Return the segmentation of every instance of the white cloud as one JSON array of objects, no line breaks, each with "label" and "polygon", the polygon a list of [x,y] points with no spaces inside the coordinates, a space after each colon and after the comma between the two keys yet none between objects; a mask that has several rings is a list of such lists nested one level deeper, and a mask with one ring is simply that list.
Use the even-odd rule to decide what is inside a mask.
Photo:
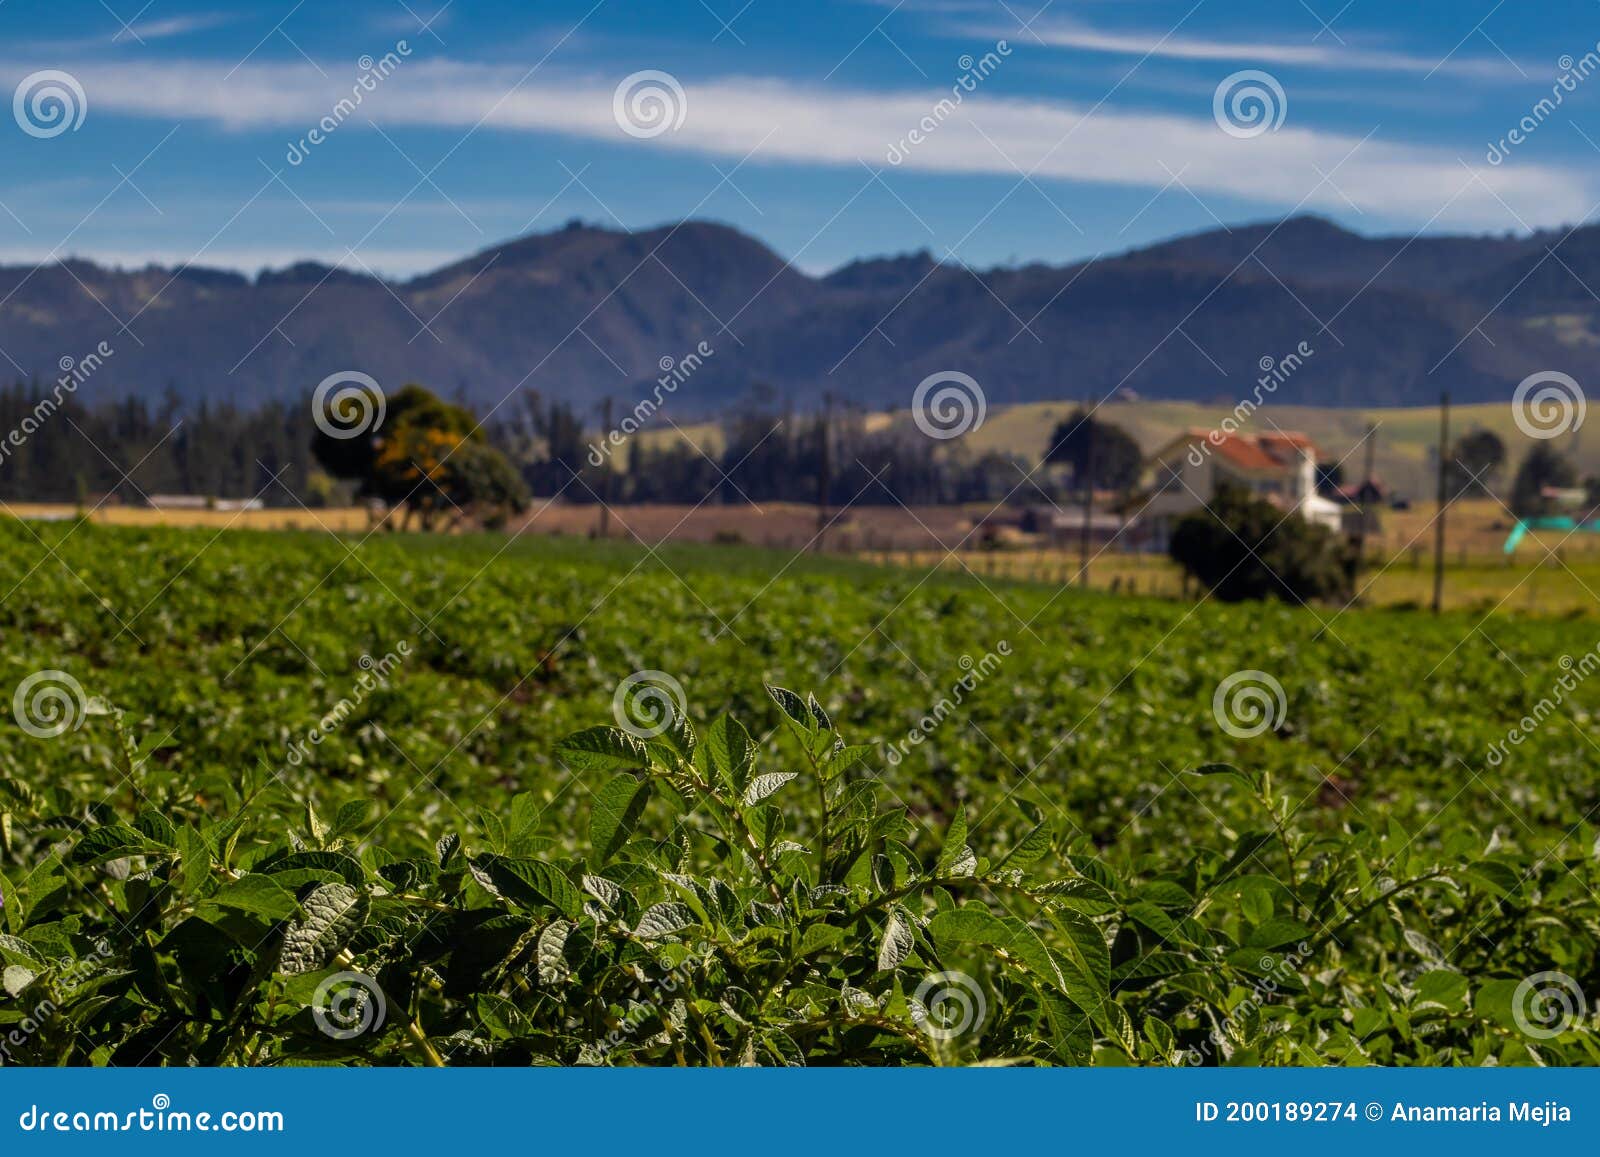
[{"label": "white cloud", "polygon": [[[1489,229],[1558,223],[1584,217],[1593,204],[1592,187],[1576,170],[1521,162],[1471,175],[1452,150],[1298,127],[1292,115],[1279,131],[1244,141],[1228,137],[1213,122],[1209,100],[1187,115],[992,96],[980,91],[951,112],[923,143],[909,148],[900,170],[952,174],[1032,175],[1041,181],[1094,182],[1150,189],[1166,186],[1174,173],[1198,196],[1225,195],[1279,208],[1359,209],[1379,219]],[[369,116],[390,131],[403,125],[555,133],[636,149],[644,159],[672,149],[770,163],[886,166],[887,152],[950,95],[949,90],[880,92],[807,86],[774,79],[732,78],[686,83],[688,113],[680,130],[643,142],[623,134],[612,117],[613,77],[537,73],[518,87],[523,72],[461,62],[408,61],[370,93],[338,132],[361,133]],[[351,96],[350,82],[323,78],[307,64],[253,63],[233,71],[213,62],[86,64],[76,71],[96,112],[213,121],[231,129],[282,132],[282,149],[299,139],[343,97]],[[25,71],[0,65],[0,79]]]},{"label": "white cloud", "polygon": [[1145,31],[1121,31],[1097,28],[1080,21],[1043,19],[1031,24],[1027,33],[998,24],[968,31],[987,37],[1009,36],[1019,43],[1029,41],[1067,49],[1132,57],[1281,66],[1346,71],[1365,71],[1411,74],[1420,79],[1435,71],[1483,79],[1526,80],[1526,74],[1508,59],[1441,55],[1432,57],[1342,41],[1331,36],[1299,42],[1213,39]]}]

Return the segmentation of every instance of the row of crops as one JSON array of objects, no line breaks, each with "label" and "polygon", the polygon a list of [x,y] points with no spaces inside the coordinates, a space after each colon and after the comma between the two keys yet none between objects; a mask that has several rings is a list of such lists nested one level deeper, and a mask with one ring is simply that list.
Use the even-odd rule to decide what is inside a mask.
[{"label": "row of crops", "polygon": [[1597,629],[1592,623],[1182,604],[713,547],[661,550],[556,540],[372,538],[8,524],[0,528],[0,687],[12,704],[0,741],[0,1062],[34,1064],[1365,1064],[1590,1063],[1590,993],[1600,995],[1595,810],[1600,805]]}]

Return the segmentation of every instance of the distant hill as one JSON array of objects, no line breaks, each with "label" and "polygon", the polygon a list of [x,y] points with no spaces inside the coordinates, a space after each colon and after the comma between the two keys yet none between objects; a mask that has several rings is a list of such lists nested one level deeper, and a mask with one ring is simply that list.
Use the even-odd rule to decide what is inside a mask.
[{"label": "distant hill", "polygon": [[[1243,426],[1246,431],[1269,433],[1277,429],[1309,433],[1325,462],[1340,462],[1346,480],[1360,479],[1365,467],[1368,425],[1374,425],[1374,472],[1399,494],[1414,501],[1432,502],[1437,480],[1435,452],[1439,419],[1437,407],[1359,409],[1274,405]],[[1034,459],[1044,453],[1056,423],[1070,415],[1071,405],[1037,403],[1000,410],[968,439],[973,451],[996,449]],[[1137,438],[1145,450],[1154,451],[1188,428],[1212,428],[1217,420],[1216,409],[1192,403],[1143,401],[1136,403],[1111,403],[1102,409],[1105,420],[1121,425]],[[1470,430],[1483,429],[1496,433],[1506,446],[1508,463],[1488,480],[1500,493],[1507,493],[1516,466],[1535,443],[1517,428],[1509,401],[1452,406],[1451,424],[1452,440]],[[1600,444],[1584,439],[1582,430],[1557,438],[1553,447],[1572,460],[1582,474],[1600,474]]]},{"label": "distant hill", "polygon": [[[1272,404],[1240,427],[1247,432],[1301,431],[1310,435],[1325,463],[1340,463],[1345,479],[1355,481],[1365,470],[1368,425],[1374,425],[1374,472],[1398,494],[1413,501],[1432,502],[1436,484],[1434,449],[1438,441],[1438,406],[1406,408],[1328,408]],[[970,453],[1002,452],[1036,463],[1050,446],[1053,429],[1076,410],[1071,402],[1039,402],[991,408],[981,426],[963,437],[960,444]],[[1219,419],[1219,407],[1195,402],[1139,400],[1109,402],[1097,411],[1098,416],[1130,433],[1147,453],[1156,451],[1186,429],[1213,429]],[[1452,406],[1452,440],[1471,430],[1489,430],[1499,436],[1507,448],[1507,464],[1488,481],[1500,493],[1506,493],[1517,465],[1536,442],[1518,429],[1509,400]],[[714,423],[676,428],[656,427],[641,437],[642,444],[658,448],[684,439],[713,454],[723,446],[722,430]],[[1584,438],[1585,428],[1562,436],[1552,444],[1585,475],[1600,475],[1600,441]],[[909,412],[875,412],[867,418],[868,429],[913,428]]]},{"label": "distant hill", "polygon": [[1318,216],[1300,216],[1277,222],[1210,231],[1155,245],[1128,255],[1141,262],[1211,267],[1225,271],[1246,262],[1269,268],[1288,282],[1356,288],[1376,280],[1387,288],[1429,294],[1451,295],[1456,288],[1544,251],[1559,235],[1480,237],[1448,236],[1362,237]]},{"label": "distant hill", "polygon": [[807,409],[826,391],[876,409],[902,407],[922,377],[955,369],[975,376],[993,404],[1136,395],[1230,406],[1252,388],[1263,359],[1281,357],[1306,341],[1315,353],[1273,396],[1276,403],[1345,407],[1426,405],[1446,386],[1460,402],[1503,400],[1527,373],[1550,368],[1574,373],[1600,337],[1600,229],[1524,237],[1362,237],[1314,216],[1192,235],[1090,263],[976,270],[937,262],[927,253],[857,261],[821,278],[800,273],[760,242],[724,225],[695,221],[635,233],[580,225],[516,240],[407,281],[393,282],[310,263],[252,277],[208,269],[114,271],[86,261],[0,269],[0,347],[20,374],[51,379],[62,357],[79,358],[103,338],[117,351],[85,393],[253,402],[303,395],[331,372],[357,368],[390,385],[415,380],[487,407],[521,386],[588,406],[607,394],[626,400],[646,389],[665,359],[680,359],[704,340],[715,351],[673,401],[684,419],[713,414],[760,382]]}]

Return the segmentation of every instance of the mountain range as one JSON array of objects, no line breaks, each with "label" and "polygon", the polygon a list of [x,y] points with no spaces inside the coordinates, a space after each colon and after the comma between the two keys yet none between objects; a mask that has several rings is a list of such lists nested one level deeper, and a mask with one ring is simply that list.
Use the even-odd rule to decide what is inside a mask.
[{"label": "mountain range", "polygon": [[1502,400],[1529,373],[1558,369],[1578,377],[1600,334],[1600,226],[1525,236],[1365,237],[1314,216],[1269,223],[1218,229],[1086,262],[973,269],[921,253],[857,261],[821,277],[798,271],[760,241],[724,225],[696,220],[634,233],[573,223],[560,230],[515,240],[410,280],[390,281],[310,262],[252,277],[201,267],[120,270],[77,259],[44,265],[0,267],[0,346],[14,376],[54,379],[64,358],[79,359],[104,340],[113,352],[82,393],[255,403],[303,396],[330,373],[357,369],[391,388],[412,380],[486,408],[520,387],[588,406],[609,395],[630,408],[663,371],[701,346],[711,351],[678,388],[674,404],[685,418],[712,415],[760,383],[804,409],[827,393],[874,408],[903,407],[922,378],[955,370],[977,379],[991,404],[1116,396],[1227,403],[1251,394],[1265,364],[1305,346],[1313,352],[1273,393],[1283,403],[1343,407],[1427,404],[1446,388],[1462,402]]}]

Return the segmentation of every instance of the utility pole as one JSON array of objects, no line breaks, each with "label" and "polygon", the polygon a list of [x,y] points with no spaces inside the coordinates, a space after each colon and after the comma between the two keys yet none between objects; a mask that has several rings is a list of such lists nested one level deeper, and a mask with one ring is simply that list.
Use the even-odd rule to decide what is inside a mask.
[{"label": "utility pole", "polygon": [[[609,535],[610,504],[613,496],[612,484],[613,476],[613,467],[609,456],[606,462],[602,484],[602,491],[599,515],[598,537],[605,540]],[[607,395],[602,402],[602,438],[609,439],[612,428],[613,399]]]},{"label": "utility pole", "polygon": [[1094,420],[1085,401],[1084,408],[1085,418],[1082,424],[1086,441],[1084,458],[1085,464],[1083,483],[1082,516],[1080,539],[1080,584],[1086,588],[1089,584],[1089,569],[1095,462]]},{"label": "utility pole", "polygon": [[1443,591],[1446,514],[1448,499],[1449,413],[1449,392],[1445,391],[1441,393],[1440,410],[1440,427],[1438,453],[1438,480],[1437,484],[1438,506],[1435,530],[1435,558],[1432,611],[1436,616],[1441,612]]},{"label": "utility pole", "polygon": [[823,394],[823,408],[820,424],[820,445],[817,493],[817,528],[815,542],[816,553],[822,553],[825,545],[825,534],[828,523],[828,499],[831,476],[831,422],[833,395],[830,391]]},{"label": "utility pole", "polygon": [[[1358,496],[1368,483],[1374,481],[1376,432],[1377,428],[1376,423],[1368,422],[1366,438],[1364,476],[1358,487]],[[1370,519],[1366,500],[1359,503],[1360,517],[1356,542],[1356,559],[1358,567],[1364,562],[1367,531]]]}]

